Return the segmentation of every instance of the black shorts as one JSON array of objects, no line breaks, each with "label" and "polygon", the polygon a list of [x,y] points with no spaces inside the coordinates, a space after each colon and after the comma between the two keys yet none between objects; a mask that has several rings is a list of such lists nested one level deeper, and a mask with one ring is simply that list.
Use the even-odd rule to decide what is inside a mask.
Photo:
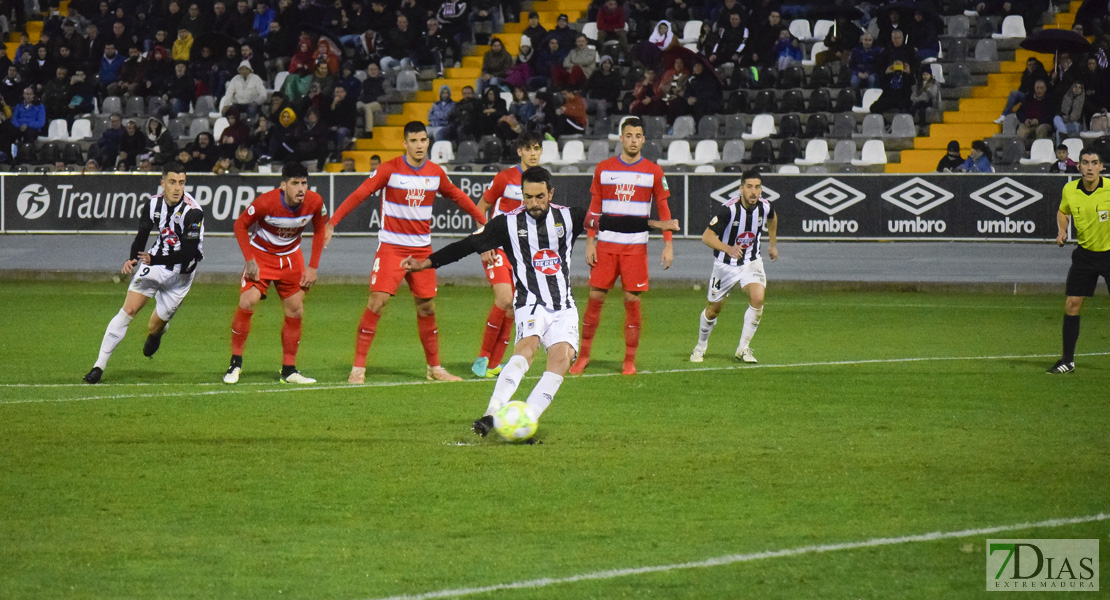
[{"label": "black shorts", "polygon": [[1091,251],[1077,246],[1072,255],[1072,264],[1067,275],[1066,286],[1066,295],[1077,297],[1092,297],[1095,293],[1099,276],[1103,277],[1110,291],[1110,251],[1100,252]]}]

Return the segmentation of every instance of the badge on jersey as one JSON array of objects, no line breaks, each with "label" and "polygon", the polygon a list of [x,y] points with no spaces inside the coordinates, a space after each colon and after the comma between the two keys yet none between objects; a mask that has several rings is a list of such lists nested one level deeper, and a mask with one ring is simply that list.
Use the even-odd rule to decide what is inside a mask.
[{"label": "badge on jersey", "polygon": [[665,191],[669,191],[669,185],[665,176],[662,179],[663,188]]},{"label": "badge on jersey", "polygon": [[557,224],[556,227],[556,235],[559,237],[564,237],[565,235],[565,229],[563,225],[561,224]]},{"label": "badge on jersey", "polygon": [[1099,222],[1110,222],[1110,210],[1098,210],[1098,217]]},{"label": "badge on jersey", "polygon": [[252,216],[255,214],[255,208],[253,204],[248,206],[247,213]]},{"label": "badge on jersey", "polygon": [[716,216],[714,216],[710,222],[709,225],[711,226],[715,225],[718,221],[718,217]]}]

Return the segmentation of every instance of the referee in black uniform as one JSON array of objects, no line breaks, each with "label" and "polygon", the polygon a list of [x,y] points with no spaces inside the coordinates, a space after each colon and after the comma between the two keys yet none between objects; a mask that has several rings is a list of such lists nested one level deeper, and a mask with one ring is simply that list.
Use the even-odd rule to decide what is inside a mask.
[{"label": "referee in black uniform", "polygon": [[1068,234],[1069,220],[1074,223],[1078,245],[1072,253],[1072,264],[1067,275],[1065,314],[1063,324],[1063,356],[1047,372],[1053,374],[1065,374],[1075,371],[1074,359],[1075,349],[1080,330],[1080,313],[1085,297],[1094,296],[1099,276],[1103,276],[1110,290],[1110,181],[1101,176],[1102,166],[1100,154],[1093,149],[1084,149],[1080,155],[1079,170],[1082,177],[1065,185],[1057,218],[1058,228],[1057,245],[1064,246]]}]

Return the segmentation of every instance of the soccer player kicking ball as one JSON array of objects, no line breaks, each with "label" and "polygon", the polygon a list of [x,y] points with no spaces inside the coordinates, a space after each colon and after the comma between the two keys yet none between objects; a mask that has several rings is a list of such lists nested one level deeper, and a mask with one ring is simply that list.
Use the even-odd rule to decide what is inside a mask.
[{"label": "soccer player kicking ball", "polygon": [[[479,377],[495,377],[502,371],[500,363],[508,344],[508,339],[513,329],[513,277],[509,260],[503,250],[498,249],[482,253],[483,266],[494,293],[494,304],[488,315],[479,355],[472,367],[472,372]],[[520,164],[498,173],[478,204],[478,210],[485,214],[492,205],[494,211],[493,216],[508,213],[521,206],[521,175],[527,169],[538,165],[542,150],[542,136],[533,132],[525,132],[517,138],[516,143]]]},{"label": "soccer player kicking ball", "polygon": [[761,176],[758,171],[752,170],[742,173],[740,195],[726,203],[710,222],[702,237],[702,242],[713,249],[715,259],[707,293],[708,304],[701,314],[698,341],[690,356],[690,362],[703,362],[709,338],[725,300],[737,284],[749,295],[749,305],[745,313],[742,333],[735,357],[742,362],[757,363],[749,345],[760,323],[765,295],[766,278],[759,250],[761,229],[765,223],[769,233],[768,254],[772,260],[777,260],[777,216],[771,203],[761,198],[762,190]]},{"label": "soccer player kicking ball", "polygon": [[[203,211],[192,196],[185,192],[186,171],[182,163],[172,162],[163,167],[161,182],[162,191],[151,197],[140,218],[138,232],[132,244],[129,259],[124,262],[120,273],[127,274],[135,272],[122,308],[108,324],[95,365],[83,378],[86,383],[95,384],[99,382],[113,351],[126,334],[130,322],[152,296],[157,303],[148,324],[148,336],[143,349],[144,356],[152,357],[159,348],[162,335],[191,287],[197,266],[202,259],[203,225]],[[151,232],[156,229],[159,233],[156,242],[147,252],[143,250]]]},{"label": "soccer player kicking ball", "polygon": [[[239,304],[232,323],[231,360],[223,381],[228,384],[238,383],[241,374],[243,351],[250,329],[255,307],[273,283],[281,300],[285,316],[281,334],[283,357],[280,379],[283,383],[310,384],[317,381],[300,373],[295,366],[302,330],[303,303],[305,295],[317,279],[317,269],[324,245],[324,236],[320,234],[326,223],[327,213],[322,197],[308,188],[308,171],[300,162],[288,162],[283,166],[280,187],[258,196],[235,221],[234,232],[245,259]],[[305,267],[301,248],[302,232],[311,221],[314,234],[309,267]]]},{"label": "soccer player kicking ball", "polygon": [[410,273],[401,267],[402,260],[409,256],[424,258],[431,254],[431,223],[435,196],[440,193],[471,215],[481,225],[487,221],[469,197],[451,182],[441,167],[427,160],[429,141],[424,124],[413,120],[404,126],[404,155],[381,164],[377,171],[347,197],[332,217],[326,228],[325,240],[330,241],[335,227],[353,210],[375,192],[385,189],[382,199],[382,224],[371,276],[370,297],[358,327],[354,361],[348,381],[353,384],[364,384],[367,354],[372,343],[382,311],[403,280],[407,281],[416,304],[418,328],[427,363],[426,379],[442,381],[462,381],[440,365],[438,340],[434,304],[437,288],[435,273]]},{"label": "soccer player kicking ball", "polygon": [[401,264],[409,272],[418,272],[452,263],[472,254],[501,248],[512,262],[512,270],[517,290],[515,305],[516,344],[513,355],[500,373],[485,414],[473,423],[473,430],[481,436],[488,434],[493,424],[493,415],[511,399],[529,368],[539,345],[543,344],[548,356],[545,372],[527,399],[529,416],[537,420],[551,403],[562,382],[578,345],[578,313],[573,299],[569,275],[572,246],[576,238],[588,228],[627,233],[645,232],[650,228],[672,231],[679,229],[677,220],[653,221],[644,216],[604,216],[581,209],[550,204],[554,193],[550,172],[540,167],[532,167],[522,174],[522,207],[509,213],[496,216],[485,226],[469,237],[451,244],[424,258],[407,257]]},{"label": "soccer player kicking ball", "polygon": [[[647,232],[629,233],[587,230],[586,259],[591,268],[589,281],[590,289],[588,304],[583,320],[582,347],[577,360],[570,370],[571,374],[581,374],[589,363],[592,344],[606,296],[619,276],[621,280],[625,304],[625,354],[622,369],[624,375],[636,374],[635,358],[640,337],[642,323],[640,294],[648,289]],[[645,141],[642,123],[638,118],[625,118],[620,125],[621,154],[603,161],[596,167],[592,184],[590,211],[598,214],[647,217],[651,214],[653,197],[660,220],[668,220],[671,216],[668,203],[669,190],[661,168],[641,155],[641,150]],[[673,262],[672,233],[665,230],[661,265],[667,270]]]}]

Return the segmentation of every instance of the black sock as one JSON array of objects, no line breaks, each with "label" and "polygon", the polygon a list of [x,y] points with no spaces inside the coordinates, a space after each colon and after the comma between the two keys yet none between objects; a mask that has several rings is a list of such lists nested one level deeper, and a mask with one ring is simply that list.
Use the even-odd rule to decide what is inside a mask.
[{"label": "black sock", "polygon": [[281,377],[287,377],[292,374],[297,372],[296,366],[292,365],[283,365],[281,373]]},{"label": "black sock", "polygon": [[242,368],[242,355],[231,355],[230,367],[235,367]]},{"label": "black sock", "polygon": [[1063,323],[1063,350],[1062,359],[1067,362],[1074,362],[1075,349],[1080,331],[1080,316],[1065,315]]}]

